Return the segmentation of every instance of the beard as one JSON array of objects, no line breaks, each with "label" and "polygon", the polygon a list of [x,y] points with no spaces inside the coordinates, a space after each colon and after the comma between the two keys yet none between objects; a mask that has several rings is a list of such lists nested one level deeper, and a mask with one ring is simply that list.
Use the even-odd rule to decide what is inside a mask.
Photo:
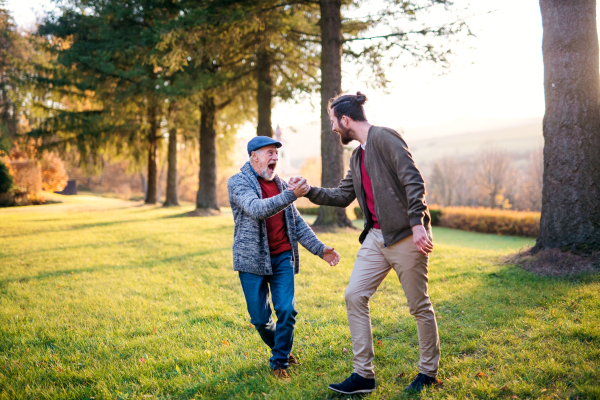
[{"label": "beard", "polygon": [[269,170],[268,166],[259,173],[259,174],[262,178],[268,181],[272,181],[273,180],[275,176],[275,172],[269,172]]},{"label": "beard", "polygon": [[354,138],[351,133],[350,129],[340,127],[338,131],[338,133],[340,137],[340,142],[344,145],[349,144],[352,140],[353,142]]}]

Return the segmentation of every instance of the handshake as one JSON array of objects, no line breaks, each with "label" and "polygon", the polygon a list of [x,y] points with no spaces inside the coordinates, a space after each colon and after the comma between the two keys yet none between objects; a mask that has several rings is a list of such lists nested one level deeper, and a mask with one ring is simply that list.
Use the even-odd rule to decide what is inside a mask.
[{"label": "handshake", "polygon": [[298,198],[305,196],[311,188],[306,179],[301,177],[291,177],[288,183],[287,190],[293,191]]}]

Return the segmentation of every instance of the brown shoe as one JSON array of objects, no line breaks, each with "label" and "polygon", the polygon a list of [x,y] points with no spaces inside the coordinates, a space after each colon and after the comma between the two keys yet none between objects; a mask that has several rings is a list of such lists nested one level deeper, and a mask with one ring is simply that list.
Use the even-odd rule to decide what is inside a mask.
[{"label": "brown shoe", "polygon": [[300,365],[300,363],[298,359],[292,354],[290,352],[288,359],[288,363],[290,366],[293,365]]},{"label": "brown shoe", "polygon": [[287,369],[280,368],[278,369],[272,370],[272,373],[274,377],[282,380],[285,382],[291,382],[291,379],[286,370]]}]

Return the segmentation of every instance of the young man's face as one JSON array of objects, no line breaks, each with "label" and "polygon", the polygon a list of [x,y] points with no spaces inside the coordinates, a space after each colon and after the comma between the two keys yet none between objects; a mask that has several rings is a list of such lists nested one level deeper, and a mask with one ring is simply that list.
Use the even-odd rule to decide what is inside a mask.
[{"label": "young man's face", "polygon": [[252,165],[256,172],[263,178],[267,180],[273,180],[278,159],[278,148],[274,145],[269,145],[261,148],[254,152],[252,158],[253,160]]},{"label": "young man's face", "polygon": [[333,109],[330,109],[329,115],[331,123],[332,131],[333,131],[339,134],[341,143],[345,145],[349,144],[354,138],[352,137],[350,129],[347,126],[348,120],[348,116],[342,116],[339,121],[335,115]]}]

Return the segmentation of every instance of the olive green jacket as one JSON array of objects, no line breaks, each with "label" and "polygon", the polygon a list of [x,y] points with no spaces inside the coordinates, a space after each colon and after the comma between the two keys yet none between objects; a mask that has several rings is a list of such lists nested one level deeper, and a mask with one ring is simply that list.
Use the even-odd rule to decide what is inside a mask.
[{"label": "olive green jacket", "polygon": [[[406,143],[398,133],[390,128],[371,126],[365,148],[365,168],[372,182],[375,210],[383,235],[385,247],[391,245],[412,234],[412,226],[423,225],[428,232],[431,228],[431,219],[425,199],[425,186],[423,178],[414,161]],[[361,175],[362,153],[360,145],[353,152],[350,162],[350,169],[337,188],[326,188],[312,187],[306,196],[312,202],[319,205],[346,207],[357,197],[364,216],[364,230],[358,239],[362,243],[373,224],[371,214],[367,206]]]}]

